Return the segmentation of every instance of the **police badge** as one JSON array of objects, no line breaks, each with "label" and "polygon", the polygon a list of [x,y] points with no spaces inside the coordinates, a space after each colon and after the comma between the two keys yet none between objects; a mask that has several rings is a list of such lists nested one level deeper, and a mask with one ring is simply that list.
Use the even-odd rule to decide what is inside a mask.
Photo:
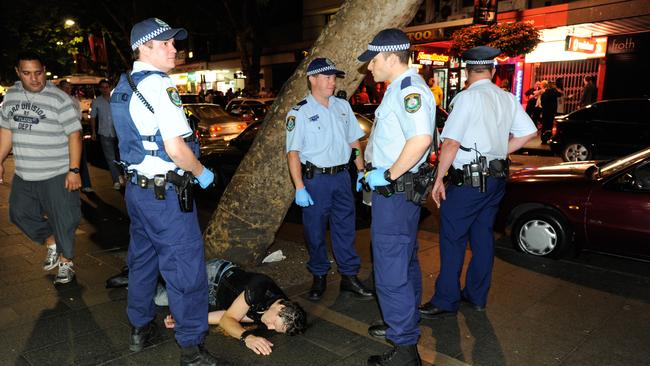
[{"label": "police badge", "polygon": [[411,93],[404,97],[404,105],[406,112],[410,113],[414,113],[418,111],[420,109],[421,105],[421,98],[420,94],[416,93]]},{"label": "police badge", "polygon": [[287,119],[286,124],[286,128],[289,132],[293,130],[295,126],[295,116],[289,116]]},{"label": "police badge", "polygon": [[172,87],[170,87],[166,89],[166,91],[170,99],[173,104],[180,107],[182,104],[182,102],[178,92],[176,88]]}]

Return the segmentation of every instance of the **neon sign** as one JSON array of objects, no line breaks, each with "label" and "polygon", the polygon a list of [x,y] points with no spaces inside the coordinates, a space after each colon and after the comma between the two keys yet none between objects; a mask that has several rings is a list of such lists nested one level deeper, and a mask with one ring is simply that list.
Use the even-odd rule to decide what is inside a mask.
[{"label": "neon sign", "polygon": [[441,66],[448,62],[450,57],[447,55],[439,54],[435,53],[429,54],[422,51],[419,51],[417,55],[416,60],[419,64],[428,65],[432,65]]},{"label": "neon sign", "polygon": [[593,53],[597,51],[598,45],[598,41],[593,38],[583,38],[571,36],[567,36],[565,42],[565,50],[567,51],[587,53]]}]

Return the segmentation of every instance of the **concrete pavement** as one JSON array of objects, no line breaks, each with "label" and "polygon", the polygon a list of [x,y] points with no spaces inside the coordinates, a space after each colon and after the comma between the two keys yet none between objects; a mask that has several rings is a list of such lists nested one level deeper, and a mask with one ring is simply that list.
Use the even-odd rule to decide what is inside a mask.
[{"label": "concrete pavement", "polygon": [[[646,337],[650,330],[650,276],[573,261],[555,261],[528,257],[511,249],[505,238],[497,248],[493,283],[486,313],[480,313],[462,306],[457,317],[438,320],[422,320],[419,348],[426,365],[646,365],[650,356]],[[109,172],[90,167],[96,194],[82,195],[83,220],[77,232],[76,282],[56,287],[52,285],[53,273],[40,270],[46,249],[32,243],[8,222],[8,206],[9,184],[0,185],[0,347],[0,365],[177,365],[179,354],[171,332],[167,332],[155,345],[139,353],[128,351],[128,323],[125,312],[126,293],[124,289],[104,289],[105,280],[121,269],[128,240],[128,221],[120,192],[112,190]],[[213,327],[206,343],[208,349],[240,365],[364,365],[367,356],[390,349],[388,345],[366,335],[367,326],[381,316],[376,302],[359,302],[338,293],[337,275],[328,276],[331,282],[325,297],[318,303],[310,303],[305,296],[311,280],[303,265],[285,270],[304,274],[304,281],[285,289],[291,297],[301,302],[309,313],[311,326],[304,335],[293,337],[269,335],[275,345],[273,354],[268,357],[257,356]],[[432,295],[439,264],[437,233],[426,219],[419,234],[425,300]],[[293,256],[304,252],[302,226],[285,222],[277,238]],[[357,246],[363,260],[360,278],[371,284],[371,270],[369,229],[358,230]],[[11,157],[5,164],[7,179],[13,172]],[[159,319],[168,312],[161,308]]]}]

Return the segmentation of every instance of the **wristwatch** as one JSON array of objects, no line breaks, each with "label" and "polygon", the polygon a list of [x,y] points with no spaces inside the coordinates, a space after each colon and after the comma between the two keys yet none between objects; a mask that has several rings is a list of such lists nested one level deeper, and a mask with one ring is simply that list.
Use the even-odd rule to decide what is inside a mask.
[{"label": "wristwatch", "polygon": [[394,183],[396,181],[393,179],[391,179],[391,173],[389,169],[386,169],[384,173],[384,179],[390,183]]},{"label": "wristwatch", "polygon": [[79,174],[80,172],[80,168],[76,167],[77,168],[71,168],[70,167],[69,172],[74,172],[72,173]]}]

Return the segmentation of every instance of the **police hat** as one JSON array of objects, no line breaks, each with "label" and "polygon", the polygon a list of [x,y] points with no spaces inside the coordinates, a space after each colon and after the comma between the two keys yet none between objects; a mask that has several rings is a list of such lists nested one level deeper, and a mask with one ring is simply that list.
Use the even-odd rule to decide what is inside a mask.
[{"label": "police hat", "polygon": [[344,76],[346,72],[336,69],[335,65],[332,61],[327,58],[316,58],[311,61],[307,68],[307,76],[315,75],[319,74],[328,75]]},{"label": "police hat", "polygon": [[466,64],[471,65],[483,65],[494,64],[494,58],[503,52],[499,49],[487,46],[479,46],[470,49],[462,53],[461,57]]},{"label": "police hat", "polygon": [[151,40],[168,40],[173,38],[177,40],[182,40],[187,38],[187,31],[183,28],[172,28],[165,22],[157,18],[149,18],[134,25],[131,31],[130,39],[132,50],[136,49],[141,45]]},{"label": "police hat", "polygon": [[364,62],[368,61],[375,57],[379,52],[392,52],[408,50],[410,47],[410,41],[404,32],[399,29],[393,28],[380,31],[368,45],[368,49],[358,57],[358,60]]}]

